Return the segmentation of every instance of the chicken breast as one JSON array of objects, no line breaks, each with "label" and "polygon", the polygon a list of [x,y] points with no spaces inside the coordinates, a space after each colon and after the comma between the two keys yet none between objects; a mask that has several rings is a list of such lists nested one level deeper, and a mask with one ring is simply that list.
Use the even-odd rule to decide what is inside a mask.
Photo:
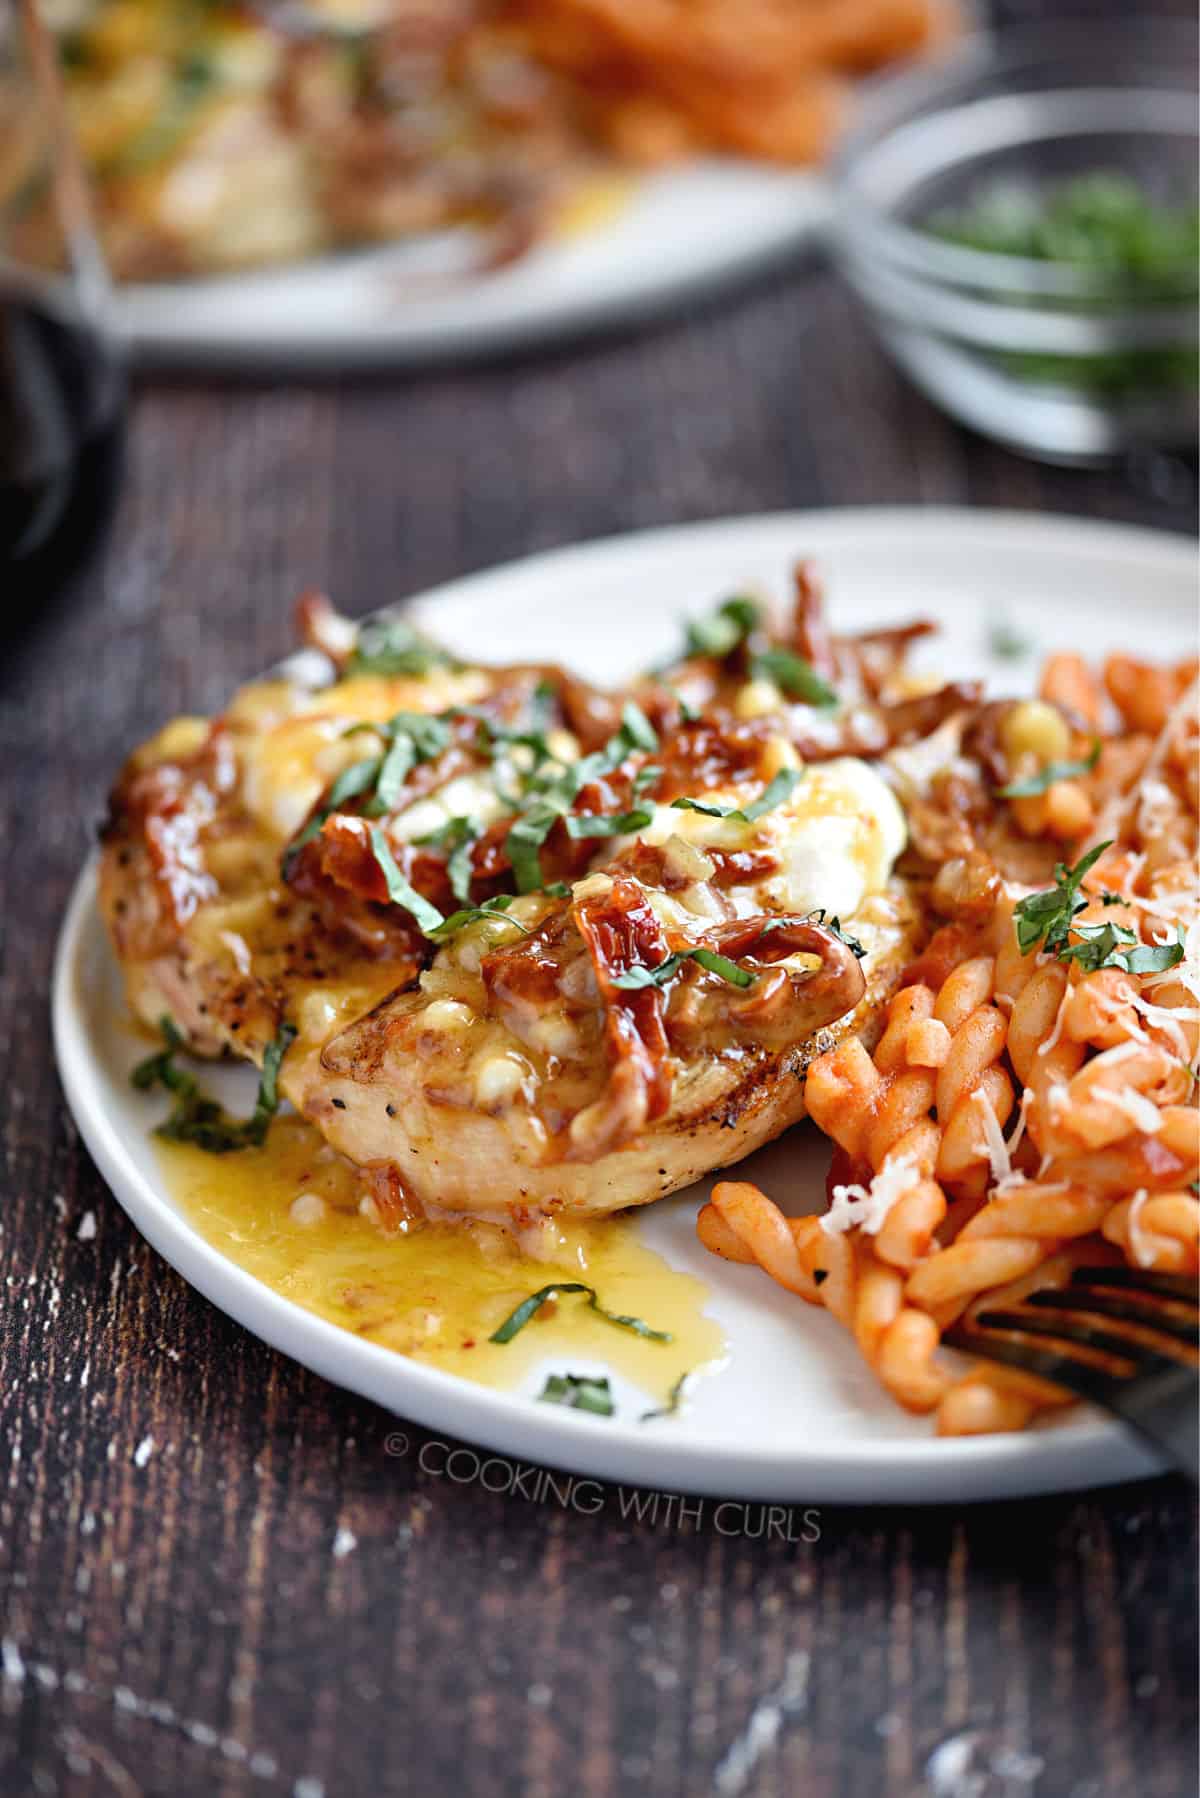
[{"label": "chicken breast", "polygon": [[[551,1212],[600,1214],[648,1202],[743,1157],[803,1117],[807,1064],[849,1029],[875,1042],[881,1015],[914,942],[914,912],[899,882],[867,907],[872,921],[858,924],[872,945],[865,961],[819,926],[795,923],[765,936],[762,916],[690,937],[658,929],[659,894],[618,873],[584,880],[569,902],[517,943],[497,946],[492,924],[468,931],[422,978],[420,990],[391,997],[364,1018],[293,1061],[287,1083],[291,1096],[336,1147],[366,1164],[381,1217],[394,1223],[414,1202],[522,1222]],[[603,998],[588,942],[608,931],[627,949],[694,940],[739,952],[741,968],[760,970],[746,993],[692,964],[667,995],[653,988]],[[538,914],[522,901],[512,922]]]},{"label": "chicken breast", "polygon": [[[867,692],[831,723],[826,699],[770,703],[736,643],[637,689],[642,704],[591,689],[555,668],[469,668],[400,632],[360,638],[310,608],[309,629],[340,664],[328,685],[272,680],[245,688],[217,721],[179,720],[133,757],[114,790],[102,857],[101,900],[135,1013],[150,1026],[168,1018],[196,1053],[261,1059],[286,1026],[279,1090],[364,1172],[380,1222],[397,1228],[409,1213],[437,1209],[526,1222],[559,1211],[602,1213],[646,1202],[740,1158],[803,1116],[806,1065],[847,1030],[873,1042],[902,968],[920,946],[920,905],[893,868],[906,840],[904,816],[888,784],[864,757],[839,751],[889,736],[883,707]],[[684,681],[704,709],[680,698]]]}]

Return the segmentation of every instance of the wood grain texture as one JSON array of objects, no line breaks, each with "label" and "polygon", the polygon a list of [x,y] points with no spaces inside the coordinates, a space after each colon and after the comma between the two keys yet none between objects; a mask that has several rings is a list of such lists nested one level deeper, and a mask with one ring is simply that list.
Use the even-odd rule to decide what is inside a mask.
[{"label": "wood grain texture", "polygon": [[1194,1503],[1176,1480],[1065,1500],[914,1511],[821,1510],[815,1543],[720,1532],[713,1517],[624,1518],[614,1490],[593,1513],[420,1471],[422,1432],[328,1386],[257,1344],[196,1296],[141,1242],[100,1182],[64,1113],[48,1046],[46,1003],[55,929],[112,771],[127,748],[174,710],[206,710],[288,645],[290,600],[316,580],[353,611],[514,555],[586,536],[761,508],[885,501],[1027,506],[1194,529],[1193,473],[1175,461],[1093,475],[1039,468],[972,440],[940,418],[889,370],[831,275],[803,266],[752,292],[641,336],[470,373],[316,386],[148,385],[135,398],[129,484],[104,576],[9,645],[0,674],[3,842],[0,864],[0,1086],[5,1177],[0,1338],[0,1790],[71,1794],[416,1794],[796,1798],[966,1798],[1172,1798],[1195,1789]]}]

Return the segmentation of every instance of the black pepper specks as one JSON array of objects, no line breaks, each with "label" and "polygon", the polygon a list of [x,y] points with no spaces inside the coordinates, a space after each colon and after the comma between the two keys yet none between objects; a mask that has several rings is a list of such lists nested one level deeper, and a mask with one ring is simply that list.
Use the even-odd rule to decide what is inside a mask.
[{"label": "black pepper specks", "polygon": [[331,1102],[334,1108],[345,1111],[346,1107],[346,1104],[344,1100],[334,1097]]}]

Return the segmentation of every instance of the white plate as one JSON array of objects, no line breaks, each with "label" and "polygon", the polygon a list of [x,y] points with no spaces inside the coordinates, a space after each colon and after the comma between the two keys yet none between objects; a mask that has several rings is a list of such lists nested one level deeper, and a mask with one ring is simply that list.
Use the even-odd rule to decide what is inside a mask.
[{"label": "white plate", "polygon": [[463,261],[463,239],[445,238],[328,258],[269,272],[122,287],[115,297],[116,324],[141,357],[158,362],[253,367],[267,361],[309,367],[415,363],[482,355],[651,315],[690,293],[717,287],[778,260],[814,234],[828,214],[827,188],[815,174],[710,158],[642,179],[612,218],[579,235],[541,244],[519,262],[492,274],[447,276],[447,270]]},{"label": "white plate", "polygon": [[[837,1323],[786,1294],[755,1270],[718,1262],[699,1249],[692,1230],[700,1188],[646,1209],[637,1227],[670,1262],[705,1279],[732,1350],[724,1370],[696,1382],[684,1413],[645,1425],[593,1418],[533,1402],[540,1369],[515,1396],[496,1392],[411,1362],[324,1322],[260,1285],[197,1236],[164,1193],[146,1132],[147,1100],[128,1088],[127,1069],[143,1051],[125,1025],[117,975],[96,911],[94,869],[80,878],[64,925],[55,976],[54,1025],[59,1066],[70,1107],[97,1164],[135,1224],[186,1279],[254,1333],[317,1372],[447,1436],[461,1436],[512,1457],[663,1490],[787,1500],[928,1501],[988,1498],[1086,1486],[1148,1474],[1157,1464],[1118,1427],[1082,1410],[1044,1430],[972,1440],[936,1440],[928,1420],[910,1418],[885,1398]],[[936,510],[847,510],[696,525],[564,550],[451,584],[420,599],[413,613],[461,653],[483,659],[564,658],[595,678],[613,677],[663,654],[677,638],[677,618],[751,581],[783,592],[787,568],[798,555],[816,555],[827,576],[838,626],[932,616],[945,632],[927,656],[948,673],[988,671],[1014,691],[1031,677],[1032,664],[989,663],[987,631],[1000,620],[1046,649],[1084,646],[1092,655],[1136,641],[1164,657],[1195,647],[1195,563],[1188,543],[1123,528],[1027,516]],[[827,1150],[803,1127],[742,1165],[796,1211],[820,1206]],[[248,1109],[253,1076],[241,1068],[224,1075],[226,1096]]]}]

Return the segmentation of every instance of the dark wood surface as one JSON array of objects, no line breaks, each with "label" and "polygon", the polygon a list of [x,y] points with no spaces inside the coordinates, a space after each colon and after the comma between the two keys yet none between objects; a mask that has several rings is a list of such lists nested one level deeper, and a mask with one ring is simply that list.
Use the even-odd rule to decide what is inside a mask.
[{"label": "dark wood surface", "polygon": [[290,603],[301,585],[321,581],[352,611],[533,549],[618,530],[767,508],[871,501],[1029,507],[1193,529],[1193,473],[1170,460],[1102,474],[1041,469],[966,437],[905,388],[884,362],[831,274],[813,264],[647,334],[495,368],[353,384],[229,386],[160,382],[136,392],[128,486],[104,577],[6,647],[0,687],[4,859],[0,863],[0,1092],[6,1189],[0,1228],[1,1789],[52,1794],[378,1794],[815,1798],[924,1793],[936,1798],[1169,1798],[1195,1791],[1195,1545],[1193,1495],[1177,1480],[1049,1501],[920,1510],[822,1508],[815,1527],[793,1516],[794,1543],[671,1519],[625,1521],[612,1491],[595,1515],[420,1471],[421,1433],[272,1354],[197,1297],[136,1235],[81,1148],[61,1102],[48,1040],[47,993],[55,931],[111,774],[124,750],[175,710],[207,710],[288,645]]}]

